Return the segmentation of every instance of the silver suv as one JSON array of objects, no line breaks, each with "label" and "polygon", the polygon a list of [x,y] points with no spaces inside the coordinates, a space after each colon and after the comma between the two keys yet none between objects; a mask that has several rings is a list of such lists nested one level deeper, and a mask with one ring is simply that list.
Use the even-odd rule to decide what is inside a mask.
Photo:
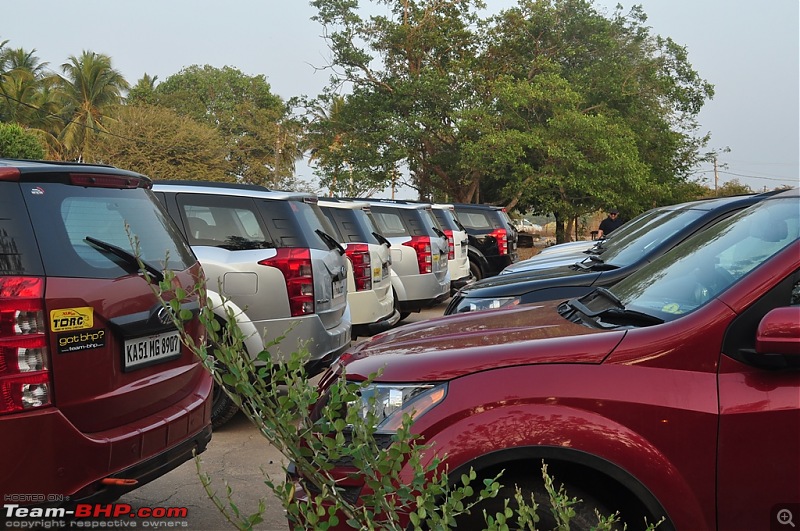
[{"label": "silver suv", "polygon": [[[226,307],[232,309],[239,327],[245,335],[248,354],[255,358],[269,342],[284,336],[271,353],[284,358],[304,346],[311,354],[307,370],[310,376],[319,373],[351,344],[351,325],[347,300],[347,264],[343,249],[332,235],[333,229],[319,208],[315,194],[266,190],[261,186],[189,181],[157,181],[152,188],[190,243],[205,272],[209,298],[215,305],[215,312],[222,321],[227,318]],[[224,392],[215,392],[212,414],[213,425],[218,428],[238,410]]]},{"label": "silver suv", "polygon": [[448,240],[449,249],[448,254],[448,267],[451,279],[451,295],[475,280],[472,274],[468,254],[468,235],[463,225],[459,222],[455,213],[455,207],[451,204],[436,203],[432,205],[434,214]]},{"label": "silver suv", "polygon": [[409,314],[435,305],[450,297],[450,274],[448,268],[448,240],[433,213],[431,204],[408,201],[382,199],[384,200],[368,200],[373,217],[381,234],[391,242],[392,266],[392,284],[401,318],[406,318]]}]

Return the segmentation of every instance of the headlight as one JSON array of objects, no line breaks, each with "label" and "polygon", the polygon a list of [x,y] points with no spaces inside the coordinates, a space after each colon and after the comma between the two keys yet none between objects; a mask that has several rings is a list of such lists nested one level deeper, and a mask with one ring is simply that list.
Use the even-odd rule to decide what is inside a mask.
[{"label": "headlight", "polygon": [[461,313],[484,310],[495,309],[519,305],[520,301],[519,297],[505,297],[478,299],[464,298],[457,306],[455,313]]},{"label": "headlight", "polygon": [[378,432],[393,433],[402,425],[404,415],[408,414],[414,420],[443,400],[446,394],[447,384],[388,384],[374,383],[361,390],[361,397],[357,405],[360,409],[361,416],[366,419],[373,418]]}]

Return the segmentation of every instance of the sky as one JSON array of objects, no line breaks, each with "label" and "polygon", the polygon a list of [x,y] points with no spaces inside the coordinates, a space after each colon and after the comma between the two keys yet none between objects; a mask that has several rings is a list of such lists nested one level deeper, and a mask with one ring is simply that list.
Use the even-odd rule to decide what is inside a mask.
[{"label": "sky", "polygon": [[[329,74],[323,69],[330,56],[319,24],[310,19],[317,11],[305,0],[234,0],[227,2],[203,0],[43,0],[20,2],[1,0],[0,41],[9,40],[7,47],[30,49],[53,70],[60,73],[60,65],[85,50],[110,55],[113,65],[133,85],[146,73],[162,81],[189,65],[233,66],[248,75],[264,75],[274,92],[285,99],[299,95],[318,95],[327,83]],[[714,84],[716,93],[699,114],[701,133],[711,132],[710,149],[719,150],[718,185],[735,179],[757,191],[785,185],[800,186],[800,2],[796,0],[641,0],[637,1],[594,0],[596,8],[610,12],[618,2],[627,8],[634,4],[642,5],[653,34],[669,37],[687,48],[689,61],[702,78]],[[517,5],[516,0],[486,0],[488,14]],[[299,179],[313,183],[313,169],[301,162],[296,170]],[[714,173],[711,166],[702,166],[696,176],[714,187]],[[406,190],[397,196],[413,198],[413,192]]]}]

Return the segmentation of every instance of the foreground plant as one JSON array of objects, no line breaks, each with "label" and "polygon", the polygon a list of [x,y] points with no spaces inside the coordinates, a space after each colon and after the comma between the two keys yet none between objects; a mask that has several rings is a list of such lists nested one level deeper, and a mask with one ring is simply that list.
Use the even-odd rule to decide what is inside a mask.
[{"label": "foreground plant", "polygon": [[[294,352],[287,361],[272,358],[270,351],[282,338],[271,343],[253,361],[246,353],[242,331],[234,324],[236,316],[227,308],[225,320],[217,318],[201,284],[194,288],[205,302],[200,309],[199,318],[207,330],[207,338],[197,344],[184,330],[183,324],[196,316],[181,308],[179,303],[191,294],[174,284],[168,271],[164,280],[150,285],[165,307],[170,309],[185,345],[195,353],[213,376],[215,383],[226,392],[270,444],[294,465],[311,495],[304,499],[295,498],[293,486],[285,476],[279,479],[265,477],[265,484],[283,504],[291,528],[323,530],[345,523],[354,529],[407,530],[402,521],[408,521],[412,529],[449,529],[455,527],[459,516],[481,510],[480,503],[497,495],[501,487],[500,476],[484,480],[480,486],[472,486],[476,476],[473,471],[458,478],[449,477],[444,458],[436,457],[426,463],[425,456],[432,448],[411,431],[412,418],[407,413],[387,446],[379,447],[376,435],[377,417],[373,414],[375,397],[361,392],[369,388],[377,374],[363,382],[349,382],[342,376],[326,390],[324,404],[316,386],[310,385],[304,367],[309,355],[303,348]],[[526,500],[518,489],[514,500],[506,500],[503,513],[483,514],[487,530],[536,529],[541,519],[537,512],[540,507],[533,498]],[[233,493],[227,485],[222,497],[215,488],[211,478],[203,472],[197,460],[198,474],[206,492],[225,517],[238,529],[251,529],[263,521],[264,500],[253,514],[244,514],[235,503]],[[569,498],[562,488],[556,490],[544,464],[542,470],[548,495],[553,528],[568,530],[579,500]],[[349,460],[359,472],[370,494],[362,496],[363,505],[345,497],[331,471],[336,463]],[[603,517],[597,514],[597,529],[614,529],[618,516]]]}]

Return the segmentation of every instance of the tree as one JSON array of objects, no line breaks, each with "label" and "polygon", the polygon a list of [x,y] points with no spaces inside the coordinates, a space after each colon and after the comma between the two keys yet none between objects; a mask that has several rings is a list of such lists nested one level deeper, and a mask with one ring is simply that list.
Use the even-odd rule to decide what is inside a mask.
[{"label": "tree", "polygon": [[151,76],[145,73],[141,79],[132,87],[128,93],[126,100],[127,104],[146,104],[150,105],[155,103],[156,101],[155,89],[158,76]]},{"label": "tree", "polygon": [[36,50],[26,51],[20,48],[3,50],[0,54],[0,68],[2,72],[0,76],[0,120],[19,124],[38,137],[48,150],[48,154],[53,158],[57,158],[61,148],[57,137],[64,123],[58,116],[61,106],[53,89],[58,77],[46,74],[47,63],[41,61],[34,55]]},{"label": "tree", "polygon": [[120,72],[112,68],[110,56],[84,50],[80,56],[72,56],[61,66],[63,74],[59,88],[59,94],[63,104],[63,113],[66,124],[61,132],[60,139],[66,151],[66,158],[74,160],[90,162],[94,160],[92,151],[94,142],[98,135],[106,132],[108,124],[113,118],[107,113],[121,104],[123,99],[122,95],[130,86]]},{"label": "tree", "polygon": [[619,7],[609,19],[598,12],[589,0],[520,0],[519,5],[485,21],[476,17],[477,1],[409,0],[386,1],[393,16],[362,18],[355,3],[315,0],[319,15],[315,18],[325,26],[333,54],[333,79],[324,99],[346,82],[352,86],[346,123],[337,126],[349,136],[355,152],[346,154],[357,176],[360,169],[388,180],[389,170],[405,166],[421,196],[447,200],[490,202],[537,212],[555,212],[557,219],[570,219],[583,213],[614,206],[631,215],[658,204],[674,202],[673,189],[682,189],[708,138],[697,134],[696,116],[705,100],[713,95],[713,87],[701,79],[688,62],[686,50],[668,39],[650,35],[640,7],[624,15]]},{"label": "tree", "polygon": [[216,129],[163,107],[143,105],[126,105],[115,111],[115,121],[109,123],[105,134],[97,136],[93,150],[95,160],[143,173],[154,179],[181,179],[223,181],[231,179],[227,171],[226,146]]},{"label": "tree", "polygon": [[5,158],[30,159],[43,159],[45,154],[45,150],[36,135],[27,131],[17,124],[12,124],[0,123],[0,157]]},{"label": "tree", "polygon": [[170,77],[155,88],[156,103],[169,108],[216,128],[227,145],[228,152],[226,157],[230,163],[230,175],[240,181],[278,188],[293,187],[294,162],[303,155],[300,150],[300,131],[297,124],[289,118],[286,106],[281,98],[271,93],[270,87],[263,75],[249,76],[234,68],[228,67],[219,68],[193,65]]}]

